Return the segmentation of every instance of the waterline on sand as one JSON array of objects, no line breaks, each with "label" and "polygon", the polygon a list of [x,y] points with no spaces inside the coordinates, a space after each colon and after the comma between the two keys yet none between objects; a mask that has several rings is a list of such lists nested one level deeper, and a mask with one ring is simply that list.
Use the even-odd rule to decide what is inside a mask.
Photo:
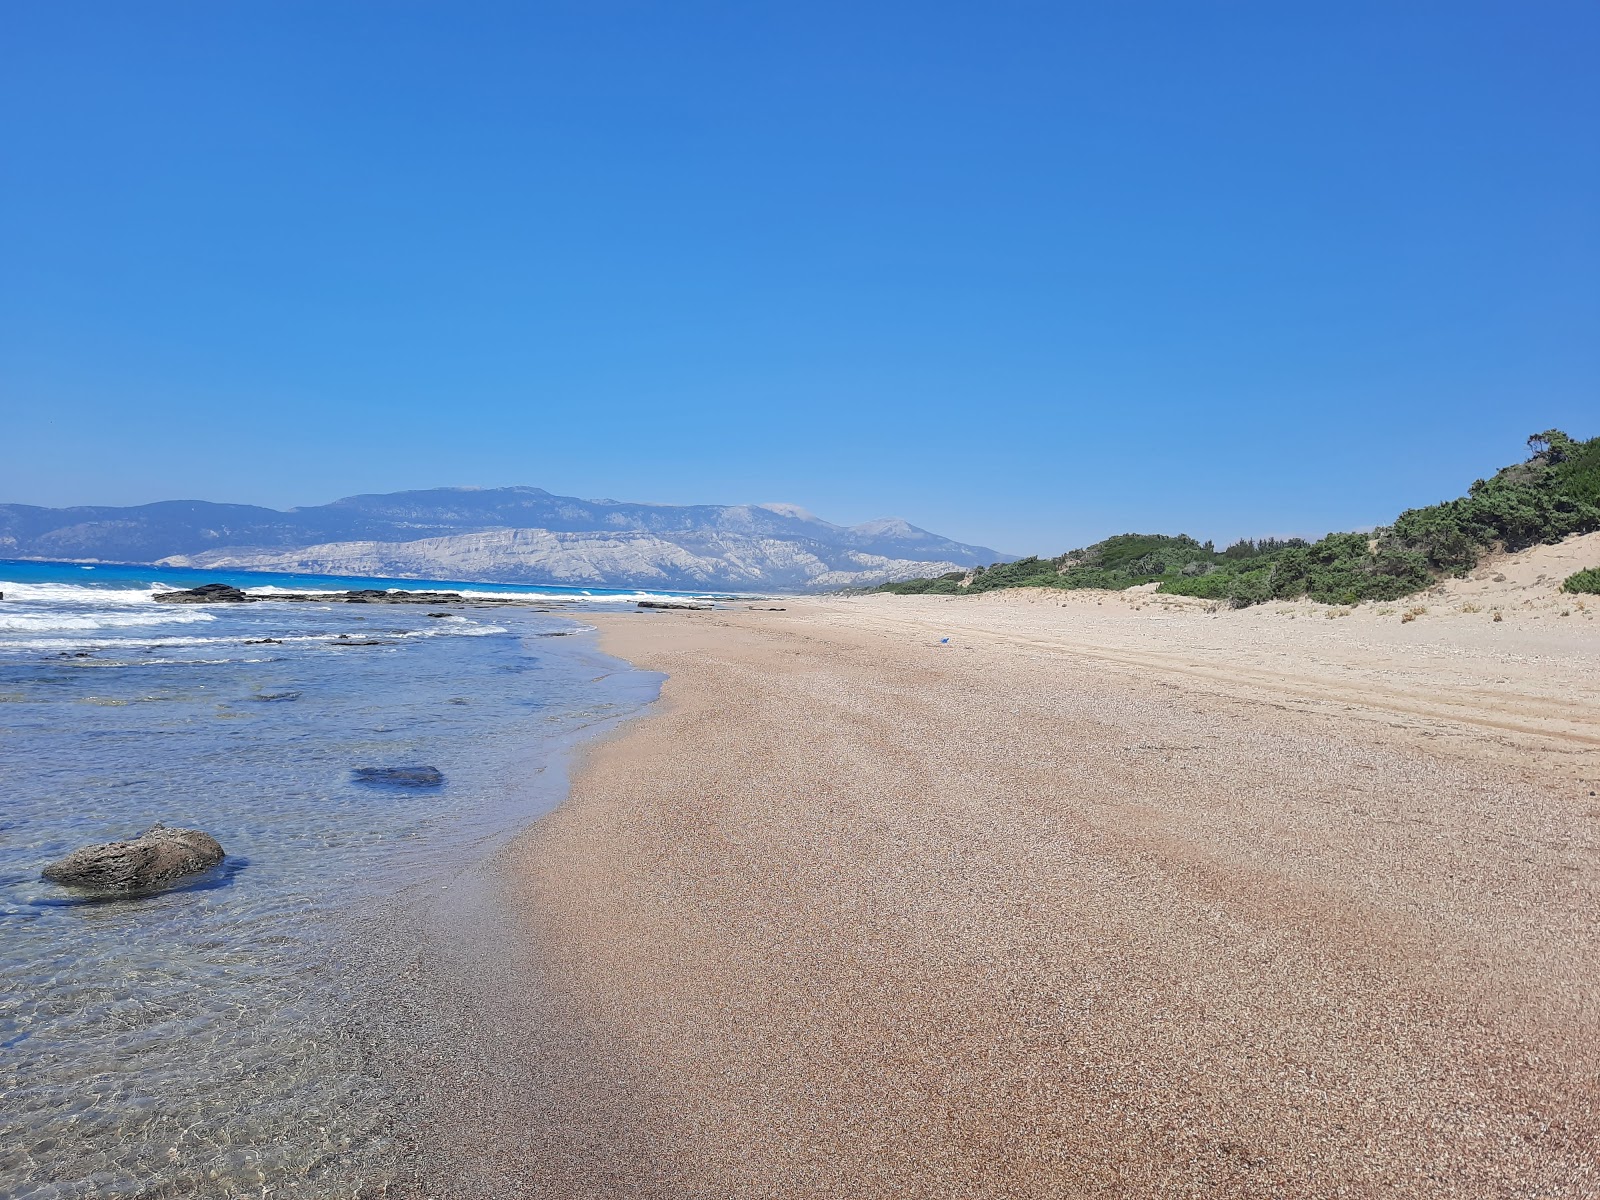
[{"label": "waterline on sand", "polygon": [[[269,602],[198,611],[153,606],[148,581],[84,587],[73,577],[39,580],[0,582],[0,611],[23,626],[0,629],[7,800],[0,838],[0,1193],[19,1197],[288,1194],[315,1196],[381,1195],[408,1176],[413,1149],[404,1082],[387,1068],[422,1042],[451,1036],[438,1022],[395,1026],[378,1006],[409,965],[393,953],[375,953],[383,921],[446,889],[560,799],[569,747],[652,700],[658,680],[601,654],[572,621],[525,607],[463,608],[442,619],[416,609]],[[39,868],[76,846],[134,836],[156,821],[206,829],[228,850],[223,867],[164,894],[121,899],[90,896],[39,879]],[[437,767],[438,786],[409,788],[364,783],[358,768]],[[161,633],[161,628],[204,629],[204,636]]]}]

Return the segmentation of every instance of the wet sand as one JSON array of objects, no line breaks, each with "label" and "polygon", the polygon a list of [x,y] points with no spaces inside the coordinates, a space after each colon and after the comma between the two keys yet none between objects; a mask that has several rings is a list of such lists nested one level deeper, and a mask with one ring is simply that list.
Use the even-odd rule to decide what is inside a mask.
[{"label": "wet sand", "polygon": [[[1015,596],[785,601],[786,611],[667,612],[598,618],[607,651],[670,675],[657,709],[588,752],[567,803],[522,838],[502,865],[512,955],[537,964],[537,991],[489,987],[513,1067],[468,1155],[477,1176],[549,1196],[1590,1196],[1600,1194],[1600,636],[1590,611],[1533,610],[1501,623],[1443,602],[1413,621],[1303,606],[1218,614],[1137,596]],[[541,1102],[522,1102],[534,1073]]]}]

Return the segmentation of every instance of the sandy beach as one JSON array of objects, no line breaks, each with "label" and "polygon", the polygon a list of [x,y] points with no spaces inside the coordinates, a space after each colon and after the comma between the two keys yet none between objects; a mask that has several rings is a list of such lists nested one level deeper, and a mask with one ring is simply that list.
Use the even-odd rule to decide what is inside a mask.
[{"label": "sandy beach", "polygon": [[1286,604],[1222,613],[1140,594],[999,593],[976,598],[857,597],[599,618],[608,651],[670,676],[657,708],[587,753],[568,801],[516,845],[503,870],[515,917],[539,964],[536,1052],[546,1132],[529,1134],[514,1106],[473,1150],[480,1171],[548,1196],[1592,1196],[1600,1193],[1600,605],[1577,606],[1521,560],[1387,611]]}]

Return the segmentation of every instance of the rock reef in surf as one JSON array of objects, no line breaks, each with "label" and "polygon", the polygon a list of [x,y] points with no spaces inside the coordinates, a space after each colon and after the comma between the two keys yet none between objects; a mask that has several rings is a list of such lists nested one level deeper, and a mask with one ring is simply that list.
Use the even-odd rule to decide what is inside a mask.
[{"label": "rock reef in surf", "polygon": [[[266,602],[364,603],[377,604],[424,604],[431,605],[467,602],[467,598],[456,592],[359,589],[333,593],[250,593],[228,584],[212,583],[188,589],[157,593],[153,597],[154,602],[172,604],[222,604]],[[535,602],[496,598],[496,603],[513,604]],[[548,604],[550,598],[538,597],[537,603]]]}]

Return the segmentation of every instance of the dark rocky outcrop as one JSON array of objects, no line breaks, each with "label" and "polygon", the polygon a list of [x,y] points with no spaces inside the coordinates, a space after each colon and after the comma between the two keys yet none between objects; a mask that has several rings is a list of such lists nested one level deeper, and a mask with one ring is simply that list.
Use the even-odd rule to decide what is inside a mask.
[{"label": "dark rocky outcrop", "polygon": [[412,766],[408,767],[370,767],[353,769],[356,782],[373,785],[413,788],[431,788],[441,786],[445,776],[434,766]]},{"label": "dark rocky outcrop", "polygon": [[158,823],[133,840],[107,843],[82,848],[43,868],[42,877],[58,883],[109,893],[138,893],[158,890],[219,864],[226,854],[215,838],[199,830],[170,828]]},{"label": "dark rocky outcrop", "polygon": [[709,610],[714,607],[710,604],[670,601],[643,600],[638,602],[638,607],[642,609],[659,609],[692,610],[698,611]]},{"label": "dark rocky outcrop", "polygon": [[[354,589],[340,593],[315,593],[305,594],[287,593],[253,594],[232,586],[218,583],[202,585],[195,588],[154,594],[153,599],[157,603],[190,604],[273,602],[389,604],[427,604],[464,603],[466,598],[455,592]],[[519,603],[513,600],[501,600],[500,603]]]},{"label": "dark rocky outcrop", "polygon": [[156,602],[167,603],[244,603],[255,599],[236,587],[217,583],[203,585],[190,589],[155,594],[153,598]]}]

